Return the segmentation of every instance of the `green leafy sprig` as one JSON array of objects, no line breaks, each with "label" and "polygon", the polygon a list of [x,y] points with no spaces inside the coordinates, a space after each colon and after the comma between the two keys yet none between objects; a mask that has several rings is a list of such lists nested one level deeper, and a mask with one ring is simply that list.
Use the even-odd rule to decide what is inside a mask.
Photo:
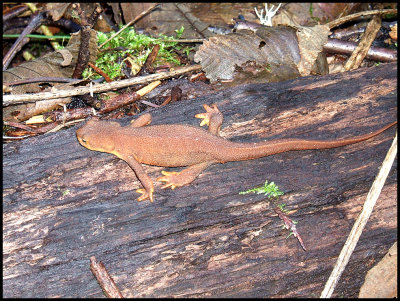
[{"label": "green leafy sprig", "polygon": [[269,198],[277,198],[282,195],[285,194],[281,191],[280,191],[278,186],[273,182],[268,183],[268,180],[266,180],[264,184],[264,186],[258,187],[257,187],[244,191],[238,193],[242,195],[244,194],[253,193],[262,194],[262,193]]}]

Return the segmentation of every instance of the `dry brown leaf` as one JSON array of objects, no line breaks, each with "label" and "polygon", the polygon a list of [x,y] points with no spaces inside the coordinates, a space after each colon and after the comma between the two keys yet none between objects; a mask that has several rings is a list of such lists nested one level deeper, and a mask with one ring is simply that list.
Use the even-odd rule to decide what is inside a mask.
[{"label": "dry brown leaf", "polygon": [[68,8],[72,3],[47,3],[46,6],[46,10],[48,10],[50,15],[54,21],[57,21],[63,17]]},{"label": "dry brown leaf", "polygon": [[[185,30],[182,36],[185,39],[202,38],[211,36],[213,34],[207,29],[209,24],[201,21],[191,13],[189,6],[183,3],[161,3],[160,7],[150,13],[138,21],[134,26],[141,28],[145,28],[147,32],[155,36],[162,34],[170,36],[175,36],[176,34],[175,30],[179,29],[183,26]],[[139,14],[156,3],[120,3],[121,7],[126,23],[134,19]]]},{"label": "dry brown leaf", "polygon": [[[76,34],[73,34],[67,46],[63,50],[50,53],[33,61],[27,62],[3,72],[3,82],[11,82],[28,78],[47,77],[57,77],[70,78],[75,68],[80,44],[80,31]],[[3,120],[8,121],[23,121],[28,119],[33,116],[56,109],[61,105],[70,102],[70,98],[63,98],[56,101],[52,100],[44,100],[33,103],[4,107],[3,110]],[[11,94],[19,94],[39,92],[40,88],[39,83],[32,83],[30,84],[13,86]],[[97,56],[97,32],[92,29],[90,43],[90,56],[89,61],[94,63]],[[52,83],[53,87],[61,84]]]},{"label": "dry brown leaf", "polygon": [[[279,76],[279,80],[284,80],[302,75],[303,76],[318,72],[315,66],[316,63],[321,64],[319,59],[324,58],[321,54],[329,33],[329,29],[325,26],[319,26],[312,27],[292,27],[284,26],[270,27],[262,26],[254,32],[247,30],[240,30],[234,33],[223,35],[217,35],[204,42],[195,55],[195,61],[201,63],[203,69],[206,73],[207,78],[213,82],[217,80],[233,80],[235,68],[239,67],[249,62],[253,62],[268,69],[270,76],[266,76],[266,81],[270,82],[275,80],[274,72],[280,72],[283,66],[287,73],[285,77]],[[323,68],[320,73],[324,74],[328,72]],[[325,66],[322,59],[322,67]]]},{"label": "dry brown leaf", "polygon": [[397,260],[398,256],[397,247],[397,240],[389,250],[387,254],[373,267],[366,274],[364,282],[360,289],[358,298],[397,298],[397,286],[398,282],[397,279],[397,264],[398,266]]},{"label": "dry brown leaf", "polygon": [[[315,64],[318,57],[323,51],[323,46],[327,43],[330,32],[328,25],[317,25],[312,27],[298,27],[298,36],[301,59],[298,65],[298,70],[302,76],[306,76],[310,74],[313,70]],[[320,74],[327,74],[329,71],[325,70]]]},{"label": "dry brown leaf", "polygon": [[[80,43],[80,32],[72,35],[67,47],[66,47],[60,51],[56,51],[43,56],[35,60],[23,63],[16,67],[7,70],[3,72],[3,82],[11,82],[28,78],[47,77],[57,77],[70,78],[74,70],[77,60]],[[38,92],[40,91],[39,83],[32,84],[13,86],[12,94],[20,94]],[[97,55],[97,35],[96,31],[92,30],[90,44],[90,57],[89,61],[93,63],[95,62]]]},{"label": "dry brown leaf", "polygon": [[[322,22],[322,19],[334,20],[340,17],[342,17],[350,14],[360,7],[362,3],[353,3],[347,2],[349,3],[317,3],[313,4],[313,17],[319,18]],[[318,14],[314,12],[318,11],[318,7],[321,11],[322,12]]]}]

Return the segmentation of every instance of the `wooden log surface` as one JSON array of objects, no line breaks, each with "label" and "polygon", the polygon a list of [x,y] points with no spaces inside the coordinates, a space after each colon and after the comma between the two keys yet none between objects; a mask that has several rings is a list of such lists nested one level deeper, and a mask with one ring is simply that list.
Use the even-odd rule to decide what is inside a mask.
[{"label": "wooden log surface", "polygon": [[[191,185],[171,190],[160,190],[161,183],[155,183],[155,202],[137,202],[135,189],[142,187],[127,164],[110,154],[90,151],[80,145],[76,139],[75,132],[79,125],[69,129],[16,142],[3,144],[3,297],[100,297],[104,296],[90,269],[90,255],[102,261],[125,297],[315,297],[319,296],[351,228],[361,209],[368,191],[391,144],[395,131],[395,127],[365,142],[329,150],[294,151],[254,160],[213,165],[203,172]],[[369,133],[397,119],[397,64],[391,63],[345,73],[318,77],[306,77],[279,83],[246,85],[224,90],[199,98],[184,101],[151,111],[154,124],[171,123],[200,124],[194,115],[203,111],[202,104],[217,103],[225,118],[221,133],[223,137],[235,141],[250,142],[282,138],[339,139]],[[333,296],[356,297],[368,270],[380,260],[397,239],[397,159],[368,223]],[[281,227],[283,223],[272,210],[272,204],[261,194],[238,195],[240,191],[263,185],[266,179],[275,182],[285,194],[280,198],[280,203],[285,203],[291,217],[298,222],[297,228],[308,250],[303,251],[297,240]],[[155,181],[163,167],[145,166],[149,176]],[[133,118],[124,118],[119,122],[126,124]]]}]

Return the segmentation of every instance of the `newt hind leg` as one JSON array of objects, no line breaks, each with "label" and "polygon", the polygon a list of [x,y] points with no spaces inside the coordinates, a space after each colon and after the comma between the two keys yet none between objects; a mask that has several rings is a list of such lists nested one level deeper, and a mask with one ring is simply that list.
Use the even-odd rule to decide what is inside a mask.
[{"label": "newt hind leg", "polygon": [[197,118],[203,119],[200,124],[200,126],[202,126],[206,124],[209,126],[209,132],[217,136],[219,136],[219,131],[223,121],[223,116],[221,112],[219,110],[216,104],[213,104],[211,107],[206,104],[203,104],[203,106],[206,111],[205,113],[200,113],[195,115],[196,119]]},{"label": "newt hind leg", "polygon": [[[165,182],[161,189],[164,189],[169,187],[172,189],[189,184],[205,169],[211,165],[217,163],[217,161],[207,161],[190,166],[186,168],[179,172],[170,172],[162,171],[163,176],[157,178],[157,181]],[[203,119],[200,124],[200,126],[207,124],[209,127],[209,132],[214,135],[219,136],[219,132],[221,125],[223,121],[223,116],[216,105],[208,106],[207,104],[203,104],[203,106],[206,111],[205,113],[196,114],[195,117],[198,118]]]},{"label": "newt hind leg", "polygon": [[166,182],[162,188],[163,189],[170,187],[172,189],[189,184],[205,169],[211,165],[218,162],[211,161],[200,163],[186,168],[179,172],[170,172],[162,171],[163,176],[157,178],[157,182],[158,181]]}]

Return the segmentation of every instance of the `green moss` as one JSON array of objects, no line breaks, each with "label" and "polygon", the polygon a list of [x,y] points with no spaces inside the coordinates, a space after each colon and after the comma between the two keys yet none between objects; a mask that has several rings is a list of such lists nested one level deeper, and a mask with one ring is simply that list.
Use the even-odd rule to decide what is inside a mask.
[{"label": "green moss", "polygon": [[[160,49],[154,64],[155,67],[168,63],[177,66],[181,65],[177,54],[173,51],[179,51],[188,55],[193,47],[183,46],[176,42],[168,41],[170,40],[179,39],[185,29],[182,27],[176,31],[176,37],[169,37],[161,34],[159,38],[155,38],[145,35],[136,33],[134,28],[128,27],[120,34],[105,44],[101,50],[107,50],[99,52],[96,62],[96,66],[106,73],[112,79],[117,79],[123,76],[121,69],[124,63],[123,60],[128,56],[132,59],[134,63],[140,66],[143,64],[155,45],[160,45]],[[112,36],[115,32],[106,33],[98,32],[98,44],[100,45]],[[83,74],[84,78],[94,79],[101,76],[94,72],[91,68],[87,68]]]}]

